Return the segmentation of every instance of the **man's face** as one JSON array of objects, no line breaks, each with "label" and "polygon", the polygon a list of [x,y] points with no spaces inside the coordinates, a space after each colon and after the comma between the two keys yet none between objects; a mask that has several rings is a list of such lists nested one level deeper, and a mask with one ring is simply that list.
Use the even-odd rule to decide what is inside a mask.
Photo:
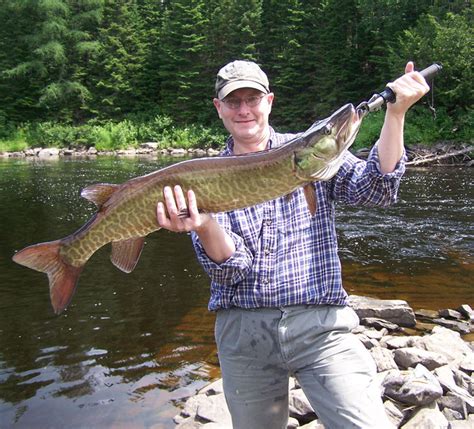
[{"label": "man's face", "polygon": [[[260,142],[268,137],[268,121],[274,96],[272,93],[266,94],[254,89],[248,88],[243,88],[234,91],[227,95],[224,100],[214,99],[214,104],[223,123],[226,128],[233,137],[238,149],[236,152],[242,152],[251,150],[252,145]],[[248,101],[250,105],[255,103],[259,99],[256,105],[250,106],[244,100]],[[249,150],[240,150],[244,147]],[[240,101],[240,106],[236,107]]]}]

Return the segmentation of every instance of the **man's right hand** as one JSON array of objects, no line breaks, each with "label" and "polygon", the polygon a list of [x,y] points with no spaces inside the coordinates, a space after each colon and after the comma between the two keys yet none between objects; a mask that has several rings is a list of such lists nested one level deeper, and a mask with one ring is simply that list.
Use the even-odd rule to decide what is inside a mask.
[{"label": "man's right hand", "polygon": [[165,187],[163,191],[164,201],[157,204],[157,218],[159,226],[174,232],[181,232],[198,231],[206,225],[211,219],[211,215],[199,213],[194,192],[189,190],[186,198],[181,187],[178,184],[173,190],[169,187]]},{"label": "man's right hand", "polygon": [[184,232],[195,231],[197,234],[206,253],[210,259],[217,263],[221,263],[227,260],[234,254],[236,249],[233,240],[210,214],[199,213],[197,205],[195,193],[190,189],[187,193],[187,200],[180,186],[175,186],[173,191],[170,187],[165,187],[163,191],[164,198],[164,202],[158,202],[156,211],[159,226],[174,232]]}]

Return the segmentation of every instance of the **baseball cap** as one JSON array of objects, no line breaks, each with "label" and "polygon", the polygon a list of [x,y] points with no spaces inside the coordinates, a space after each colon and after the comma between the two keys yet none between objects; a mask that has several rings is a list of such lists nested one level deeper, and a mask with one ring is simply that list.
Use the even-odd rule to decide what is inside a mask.
[{"label": "baseball cap", "polygon": [[236,60],[226,65],[218,71],[215,87],[217,98],[221,99],[225,98],[228,94],[237,89],[244,88],[253,88],[258,90],[267,94],[270,92],[268,79],[266,75],[256,63],[250,61]]}]

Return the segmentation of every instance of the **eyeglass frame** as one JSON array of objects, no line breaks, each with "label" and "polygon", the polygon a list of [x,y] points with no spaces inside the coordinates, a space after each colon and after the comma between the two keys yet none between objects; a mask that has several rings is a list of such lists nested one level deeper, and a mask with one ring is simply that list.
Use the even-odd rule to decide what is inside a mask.
[{"label": "eyeglass frame", "polygon": [[[252,108],[257,106],[261,103],[262,99],[268,95],[269,94],[264,94],[262,95],[253,95],[243,98],[233,97],[221,99],[219,101],[223,102],[227,108],[231,109],[232,110],[238,110],[241,106],[243,101],[247,107]],[[230,105],[229,102],[232,103],[232,101],[238,101],[238,104]],[[255,99],[255,103],[253,100],[249,104],[249,99]]]}]

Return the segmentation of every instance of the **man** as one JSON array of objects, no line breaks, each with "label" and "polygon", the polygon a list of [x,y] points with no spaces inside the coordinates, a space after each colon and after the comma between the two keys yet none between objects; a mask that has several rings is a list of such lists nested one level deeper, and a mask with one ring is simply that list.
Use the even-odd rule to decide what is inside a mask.
[{"label": "man", "polygon": [[[338,173],[329,181],[314,183],[318,209],[313,217],[308,209],[302,189],[293,192],[291,198],[283,197],[245,209],[211,215],[198,213],[195,194],[190,190],[185,196],[179,187],[164,189],[165,202],[157,205],[157,218],[161,227],[174,231],[192,231],[192,239],[199,260],[211,278],[210,310],[217,312],[215,333],[226,398],[235,429],[267,429],[286,428],[288,417],[288,380],[290,373],[296,377],[314,409],[326,428],[390,428],[375,381],[375,365],[366,349],[351,332],[359,322],[355,312],[347,306],[347,295],[343,288],[334,221],[335,202],[370,205],[388,205],[395,201],[404,166],[403,131],[405,112],[430,89],[421,75],[414,71],[413,63],[409,62],[403,76],[389,85],[397,96],[396,102],[388,105],[380,138],[366,161],[359,160],[348,152]],[[249,153],[279,146],[294,136],[276,133],[268,123],[274,97],[270,91],[267,77],[256,63],[243,61],[235,61],[221,68],[217,76],[215,106],[218,114],[230,135],[223,155]],[[188,207],[189,218],[179,217],[179,212]]]}]

